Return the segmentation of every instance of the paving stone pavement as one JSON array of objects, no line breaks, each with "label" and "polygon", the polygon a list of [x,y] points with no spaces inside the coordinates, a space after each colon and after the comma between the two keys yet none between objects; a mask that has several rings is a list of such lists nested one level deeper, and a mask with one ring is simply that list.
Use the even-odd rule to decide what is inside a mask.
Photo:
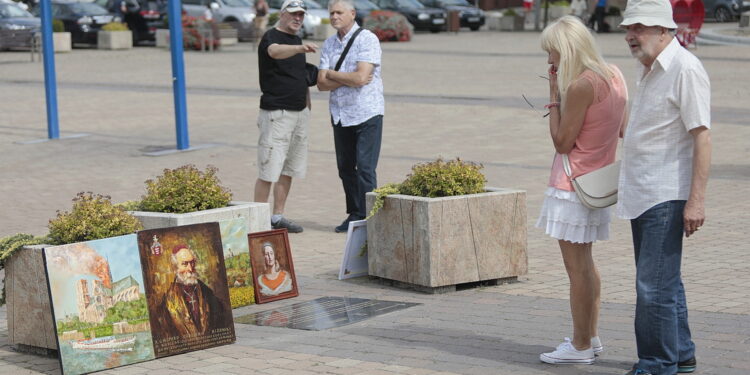
[{"label": "paving stone pavement", "polygon": [[[545,121],[520,98],[523,93],[540,109],[545,102],[547,82],[537,76],[546,72],[546,55],[539,48],[538,33],[463,32],[458,34],[417,34],[411,43],[383,44],[383,72],[387,105],[379,174],[379,184],[401,181],[414,163],[441,156],[482,162],[489,185],[527,190],[529,272],[518,283],[470,289],[442,295],[428,295],[385,286],[367,278],[336,281],[345,238],[331,230],[345,217],[343,196],[337,176],[325,94],[313,92],[308,178],[294,182],[286,214],[306,228],[304,233],[290,235],[300,290],[298,298],[236,309],[235,317],[325,296],[346,296],[422,303],[418,306],[343,327],[315,332],[236,324],[238,343],[105,371],[114,374],[324,374],[624,374],[636,357],[632,324],[634,305],[632,248],[627,221],[613,220],[611,239],[593,246],[603,280],[601,334],[606,350],[593,366],[552,367],[538,362],[538,353],[549,350],[571,333],[567,279],[556,243],[534,227],[553,155]],[[42,235],[57,210],[67,210],[77,191],[110,194],[115,202],[136,199],[144,192],[143,181],[160,174],[162,169],[188,163],[218,166],[220,177],[239,200],[250,200],[255,176],[258,95],[257,59],[249,44],[240,44],[215,53],[185,53],[191,146],[212,144],[210,148],[158,157],[143,156],[144,152],[175,147],[169,52],[143,47],[126,52],[82,49],[56,56],[61,135],[87,133],[86,137],[30,144],[25,142],[47,137],[42,64],[28,62],[28,52],[0,52],[0,237],[20,232]],[[701,58],[712,80],[714,155],[707,204],[707,223],[696,236],[686,240],[683,270],[701,374],[750,374],[750,254],[745,225],[750,218],[746,195],[750,171],[748,110],[750,45],[708,45],[692,51]],[[16,352],[8,345],[4,306],[0,311],[0,374],[60,373],[57,359]],[[622,68],[633,93],[636,68],[620,33],[596,35],[606,58]],[[310,55],[307,60],[317,64],[318,55]]]}]

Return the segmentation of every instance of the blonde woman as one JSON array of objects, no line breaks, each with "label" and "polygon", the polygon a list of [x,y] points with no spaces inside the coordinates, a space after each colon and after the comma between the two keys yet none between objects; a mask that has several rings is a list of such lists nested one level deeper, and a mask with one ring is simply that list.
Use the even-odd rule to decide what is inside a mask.
[{"label": "blonde woman", "polygon": [[566,16],[548,26],[541,34],[542,49],[548,52],[550,101],[549,131],[556,151],[549,181],[537,227],[544,228],[547,234],[558,240],[570,284],[570,302],[573,321],[573,340],[567,339],[553,351],[539,355],[542,362],[556,364],[592,364],[596,355],[603,350],[597,331],[600,297],[600,278],[592,257],[592,245],[594,241],[607,239],[610,216],[609,208],[592,210],[582,205],[576,196],[569,178],[563,170],[562,155],[568,154],[573,177],[587,173],[614,162],[617,144],[626,118],[627,87],[618,68],[604,61],[590,32],[580,20],[573,16]]}]

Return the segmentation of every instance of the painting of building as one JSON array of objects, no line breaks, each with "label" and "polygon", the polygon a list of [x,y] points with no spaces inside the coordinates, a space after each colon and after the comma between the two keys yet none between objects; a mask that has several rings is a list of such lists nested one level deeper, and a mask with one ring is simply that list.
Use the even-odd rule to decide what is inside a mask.
[{"label": "painting of building", "polygon": [[62,370],[64,375],[88,373],[144,361],[155,358],[150,324],[136,234],[99,240],[45,248],[44,253]]}]

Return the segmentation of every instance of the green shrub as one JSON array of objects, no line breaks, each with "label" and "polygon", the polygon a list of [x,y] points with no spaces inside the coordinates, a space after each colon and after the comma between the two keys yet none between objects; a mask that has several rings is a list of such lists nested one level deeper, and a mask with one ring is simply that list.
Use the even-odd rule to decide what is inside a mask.
[{"label": "green shrub", "polygon": [[464,162],[458,159],[446,162],[441,159],[429,163],[417,164],[412,168],[412,172],[402,184],[400,188],[401,194],[425,197],[441,197],[480,193],[484,191],[486,179],[480,171],[484,166],[469,162]]},{"label": "green shrub", "polygon": [[461,161],[459,158],[445,162],[440,158],[433,162],[418,164],[412,167],[412,173],[400,184],[388,184],[374,190],[377,195],[372,209],[369,214],[368,218],[374,215],[384,204],[385,196],[392,194],[399,194],[426,197],[443,197],[481,193],[485,191],[485,177],[481,172],[483,165]]},{"label": "green shrub", "polygon": [[226,207],[231,200],[232,194],[229,190],[221,186],[218,177],[216,176],[217,168],[209,165],[204,173],[192,165],[186,165],[175,169],[165,169],[164,174],[153,180],[146,180],[147,192],[143,197],[140,205],[142,210],[147,211],[171,213],[185,213],[222,207]]},{"label": "green shrub", "polygon": [[129,29],[126,24],[119,22],[111,22],[102,26],[101,30],[106,31],[128,31]]},{"label": "green shrub", "polygon": [[268,27],[273,27],[278,21],[280,16],[280,12],[275,12],[277,13],[272,13],[268,15]]},{"label": "green shrub", "polygon": [[53,19],[52,24],[53,33],[54,32],[65,32],[64,24],[61,20],[57,19]]},{"label": "green shrub", "polygon": [[518,16],[519,14],[512,8],[508,8],[503,11],[503,16],[510,16],[508,17],[514,16]]},{"label": "green shrub", "polygon": [[128,234],[143,229],[140,221],[121,208],[113,205],[110,197],[89,192],[80,192],[73,200],[72,210],[68,212],[58,212],[56,218],[49,221],[48,227],[49,231],[49,243],[57,245],[94,240]]}]

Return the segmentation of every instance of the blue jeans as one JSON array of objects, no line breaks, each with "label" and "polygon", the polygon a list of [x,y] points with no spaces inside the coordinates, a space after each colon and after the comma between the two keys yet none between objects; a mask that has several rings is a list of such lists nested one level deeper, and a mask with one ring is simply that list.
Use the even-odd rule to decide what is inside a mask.
[{"label": "blue jeans", "polygon": [[686,201],[681,200],[662,202],[651,208],[635,219],[631,220],[636,267],[636,285],[637,297],[635,321],[635,329],[639,361],[637,367],[657,375],[672,375],[677,373],[677,363],[692,358],[695,350],[688,324],[688,314],[684,288],[681,278],[682,237],[684,229],[683,214]]},{"label": "blue jeans", "polygon": [[347,214],[354,216],[358,219],[366,218],[365,194],[377,188],[376,171],[381,146],[383,115],[377,115],[358,125],[344,127],[339,124],[333,124],[333,131],[338,171],[345,193]]}]

